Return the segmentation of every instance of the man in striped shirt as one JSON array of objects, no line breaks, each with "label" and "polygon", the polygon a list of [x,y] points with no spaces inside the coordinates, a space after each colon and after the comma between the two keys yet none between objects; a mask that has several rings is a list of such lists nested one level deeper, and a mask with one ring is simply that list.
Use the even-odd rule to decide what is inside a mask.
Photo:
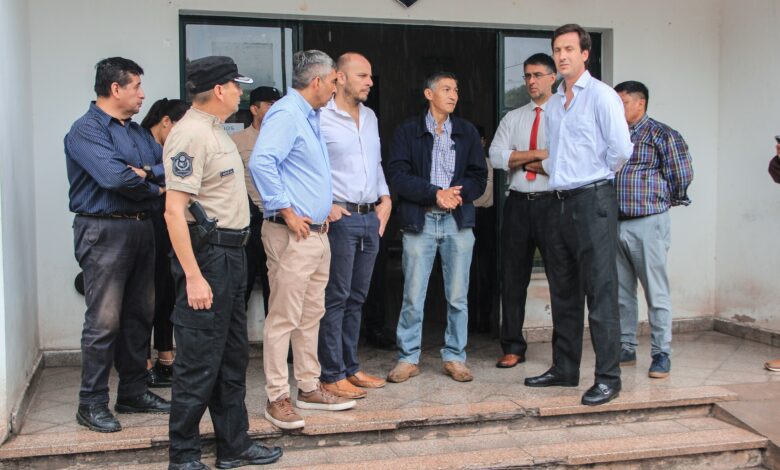
[{"label": "man in striped shirt", "polygon": [[671,237],[669,209],[673,206],[691,204],[686,191],[694,176],[687,144],[677,131],[649,117],[646,112],[649,95],[647,87],[640,82],[628,81],[618,84],[615,88],[622,100],[634,148],[632,157],[615,177],[619,206],[619,233],[617,259],[619,287],[619,304],[621,324],[621,365],[630,365],[636,362],[638,304],[637,299],[637,277],[643,287],[648,307],[648,318],[651,328],[651,351],[652,361],[648,375],[653,378],[663,378],[669,376],[671,365],[669,357],[671,350],[672,321],[671,302],[666,267]]}]

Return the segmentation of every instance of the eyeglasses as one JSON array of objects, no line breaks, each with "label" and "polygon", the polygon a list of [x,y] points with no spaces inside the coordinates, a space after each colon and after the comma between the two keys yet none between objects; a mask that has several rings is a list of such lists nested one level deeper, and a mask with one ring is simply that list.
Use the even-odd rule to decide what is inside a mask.
[{"label": "eyeglasses", "polygon": [[552,75],[554,74],[552,73],[545,73],[535,72],[537,73],[529,74],[527,73],[523,75],[523,77],[525,81],[529,81],[532,77],[538,80],[545,76]]}]

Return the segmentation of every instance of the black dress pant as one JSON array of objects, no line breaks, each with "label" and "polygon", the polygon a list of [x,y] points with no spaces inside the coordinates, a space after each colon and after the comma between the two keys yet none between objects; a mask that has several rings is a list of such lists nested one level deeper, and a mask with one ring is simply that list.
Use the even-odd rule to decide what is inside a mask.
[{"label": "black dress pant", "polygon": [[146,379],[147,375],[146,364],[148,346],[154,311],[154,262],[155,242],[151,220],[88,217],[77,215],[73,222],[75,255],[84,275],[86,309],[81,340],[82,362],[81,387],[79,397],[80,405],[109,403],[108,384],[111,367],[115,366],[119,376],[118,397],[130,398],[147,392]]},{"label": "black dress pant", "polygon": [[256,278],[259,274],[262,289],[264,312],[266,317],[268,314],[268,304],[270,293],[270,288],[268,276],[267,259],[264,249],[261,237],[261,232],[263,221],[263,214],[255,204],[250,199],[250,237],[245,248],[247,259],[247,285],[245,295],[245,304],[247,306],[252,293]]},{"label": "black dress pant", "polygon": [[248,363],[248,342],[244,296],[246,284],[246,259],[243,247],[227,247],[207,244],[195,253],[200,270],[212,289],[213,303],[209,310],[194,310],[188,306],[185,275],[177,258],[172,259],[172,269],[176,291],[176,304],[172,318],[178,354],[174,363],[171,409],[169,425],[170,449],[169,459],[173,463],[183,463],[201,459],[199,424],[205,409],[209,409],[215,432],[217,457],[221,459],[233,459],[249,447],[247,411],[245,405],[246,383],[246,371]]},{"label": "black dress pant", "polygon": [[616,260],[617,238],[617,205],[616,192],[611,183],[600,186],[584,188],[570,197],[555,200],[549,212],[549,245],[545,261],[550,285],[554,331],[553,336],[553,364],[557,372],[571,380],[579,380],[584,324],[584,301],[587,300],[590,334],[596,357],[595,381],[612,386],[620,386],[620,328],[617,296],[618,286]]},{"label": "black dress pant", "polygon": [[[511,191],[504,206],[501,240],[503,271],[502,320],[500,337],[503,354],[526,355],[527,345],[523,332],[527,291],[532,274],[534,257],[537,247],[546,263],[549,231],[546,227],[549,211],[554,203],[552,195],[544,196],[530,201],[524,193]],[[552,274],[548,271],[548,277]]]},{"label": "black dress pant", "polygon": [[155,300],[153,330],[153,347],[158,351],[173,351],[173,325],[170,319],[175,300],[175,295],[171,270],[171,244],[163,214],[163,210],[153,212],[152,217],[155,239],[155,262],[154,285]]},{"label": "black dress pant", "polygon": [[496,269],[497,257],[496,207],[476,207],[476,222],[473,230],[475,239],[473,250],[470,272],[468,299],[469,321],[469,331],[488,332],[493,322],[497,295]]}]

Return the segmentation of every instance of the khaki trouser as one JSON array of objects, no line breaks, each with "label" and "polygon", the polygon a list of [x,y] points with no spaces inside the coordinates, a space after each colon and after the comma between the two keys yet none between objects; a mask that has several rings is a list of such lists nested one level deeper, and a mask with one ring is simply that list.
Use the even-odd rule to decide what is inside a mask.
[{"label": "khaki trouser", "polygon": [[294,374],[300,391],[307,392],[316,389],[320,374],[320,365],[317,357],[319,322],[325,312],[324,302],[325,290],[328,281],[331,255],[327,234],[312,233],[308,238],[296,242],[295,235],[284,225],[273,223],[264,223],[262,227],[262,238],[267,258],[270,289],[269,310],[264,326],[263,363],[266,380],[266,393],[269,400],[274,401],[289,392],[287,358],[289,345],[291,341],[294,359]]}]

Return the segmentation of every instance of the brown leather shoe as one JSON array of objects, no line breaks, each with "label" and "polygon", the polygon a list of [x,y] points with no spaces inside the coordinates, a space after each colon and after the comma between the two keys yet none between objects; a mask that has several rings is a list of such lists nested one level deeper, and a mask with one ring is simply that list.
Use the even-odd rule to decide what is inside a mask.
[{"label": "brown leather shoe", "polygon": [[780,359],[774,359],[776,360],[771,360],[766,362],[764,366],[766,369],[775,372],[780,372]]},{"label": "brown leather shoe", "polygon": [[419,375],[420,371],[419,367],[417,365],[406,362],[399,361],[396,365],[390,372],[387,377],[387,381],[395,383],[400,383],[405,381],[412,377]]},{"label": "brown leather shoe", "polygon": [[444,363],[443,368],[444,374],[451,376],[455,381],[462,382],[468,382],[473,380],[473,377],[470,371],[464,362],[458,361],[448,361]]},{"label": "brown leather shoe", "polygon": [[496,367],[501,368],[510,368],[514,367],[519,363],[525,362],[524,356],[512,354],[505,354],[502,358],[497,361]]},{"label": "brown leather shoe", "polygon": [[333,383],[322,383],[322,388],[334,395],[344,398],[353,399],[365,398],[367,392],[355,386],[349,381],[346,379],[342,379]]},{"label": "brown leather shoe", "polygon": [[347,380],[353,385],[357,387],[368,388],[381,388],[385,386],[386,382],[384,379],[366,374],[362,371],[358,371],[354,375],[347,377]]}]

